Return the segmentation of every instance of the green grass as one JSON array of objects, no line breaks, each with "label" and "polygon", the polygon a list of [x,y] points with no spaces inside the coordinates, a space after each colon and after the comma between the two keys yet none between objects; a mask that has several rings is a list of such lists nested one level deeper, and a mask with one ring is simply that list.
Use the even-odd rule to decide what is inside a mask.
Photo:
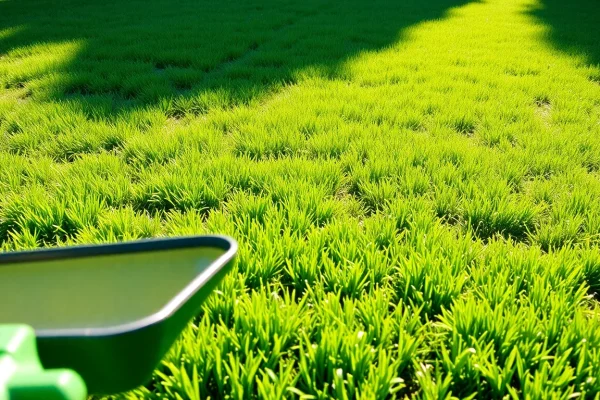
[{"label": "green grass", "polygon": [[455,398],[600,399],[600,13],[597,0],[371,0],[242,0],[238,1],[168,0],[0,0],[0,248],[6,250],[198,233],[225,233],[239,240],[240,251],[235,268],[182,335],[148,386],[119,396],[123,398],[246,399]]}]

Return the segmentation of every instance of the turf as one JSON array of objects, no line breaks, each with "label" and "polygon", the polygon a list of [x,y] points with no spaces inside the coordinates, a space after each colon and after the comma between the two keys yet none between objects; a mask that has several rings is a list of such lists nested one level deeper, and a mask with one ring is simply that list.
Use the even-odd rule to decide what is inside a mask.
[{"label": "turf", "polygon": [[600,13],[597,0],[368,0],[227,0],[216,2],[204,0],[0,0],[0,243],[3,250],[187,234],[218,233],[233,235],[242,246],[234,269],[172,349],[148,386],[119,396],[125,398],[337,399],[408,398],[520,398],[535,399],[600,398]]}]

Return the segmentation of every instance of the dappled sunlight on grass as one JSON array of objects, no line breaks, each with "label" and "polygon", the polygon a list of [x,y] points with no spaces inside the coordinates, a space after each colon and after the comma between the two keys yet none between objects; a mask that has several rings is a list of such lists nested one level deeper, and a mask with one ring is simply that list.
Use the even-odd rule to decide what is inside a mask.
[{"label": "dappled sunlight on grass", "polygon": [[83,50],[85,43],[81,41],[70,41],[55,43],[39,43],[17,48],[10,51],[5,54],[6,61],[0,64],[0,75],[6,89],[24,89],[27,85],[28,95],[38,91],[50,82],[60,78],[57,73],[75,60]]}]

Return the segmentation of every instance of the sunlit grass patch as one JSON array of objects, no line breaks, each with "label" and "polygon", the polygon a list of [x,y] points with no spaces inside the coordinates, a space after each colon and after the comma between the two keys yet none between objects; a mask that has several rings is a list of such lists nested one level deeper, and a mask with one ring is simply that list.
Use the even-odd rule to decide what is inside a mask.
[{"label": "sunlit grass patch", "polygon": [[223,2],[150,0],[106,1],[0,0],[0,247],[3,251],[81,243],[102,243],[149,237],[217,233],[232,235],[241,244],[234,268],[183,333],[148,385],[118,398],[300,398],[304,399],[463,398],[595,398],[600,392],[600,174],[600,20],[595,0],[471,0],[345,2],[281,0]]}]

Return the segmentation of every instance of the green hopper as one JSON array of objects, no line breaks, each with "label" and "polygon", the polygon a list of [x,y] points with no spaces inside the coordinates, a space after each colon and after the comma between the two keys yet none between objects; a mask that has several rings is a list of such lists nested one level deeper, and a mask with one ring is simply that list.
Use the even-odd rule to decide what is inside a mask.
[{"label": "green hopper", "polygon": [[147,383],[161,360],[184,328],[199,311],[201,304],[227,272],[237,249],[236,241],[224,236],[195,236],[190,237],[142,240],[117,244],[78,246],[0,254],[0,399],[84,399],[87,393],[100,394],[119,393]]}]

